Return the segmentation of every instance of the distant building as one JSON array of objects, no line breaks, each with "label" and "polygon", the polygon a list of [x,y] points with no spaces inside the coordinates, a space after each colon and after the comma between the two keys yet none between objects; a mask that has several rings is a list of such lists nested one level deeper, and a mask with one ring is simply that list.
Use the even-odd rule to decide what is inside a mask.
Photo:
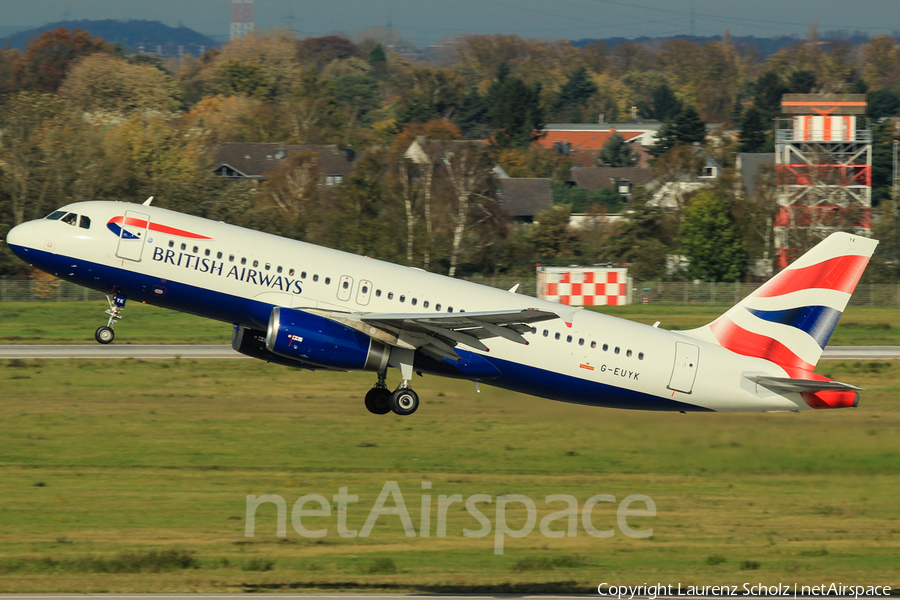
[{"label": "distant building", "polygon": [[230,34],[230,39],[233,40],[242,38],[249,34],[254,28],[253,0],[232,0],[232,12]]},{"label": "distant building", "polygon": [[590,191],[596,191],[604,189],[615,189],[621,195],[627,198],[631,196],[635,186],[645,186],[653,180],[653,169],[637,167],[587,167],[585,168],[571,168],[566,181],[566,185],[583,187]]},{"label": "distant building", "polygon": [[512,217],[514,222],[529,223],[534,222],[534,216],[539,212],[546,211],[551,207],[553,199],[550,179],[538,178],[499,178],[498,182],[497,197],[498,201]]},{"label": "distant building", "polygon": [[654,197],[647,203],[671,211],[684,209],[687,196],[703,188],[712,186],[723,173],[723,168],[708,152],[698,145],[692,147],[692,155],[695,160],[695,164],[687,165],[681,169],[663,173],[657,172],[655,178],[647,184],[647,188],[652,191]]},{"label": "distant building", "polygon": [[341,150],[333,145],[288,145],[277,143],[227,143],[217,146],[214,150],[213,172],[217,176],[232,179],[244,179],[254,181],[263,181],[268,174],[278,170],[290,156],[304,152],[314,153],[318,159],[318,168],[322,176],[319,185],[334,186],[340,185],[346,177],[352,173],[356,153],[349,149]]}]

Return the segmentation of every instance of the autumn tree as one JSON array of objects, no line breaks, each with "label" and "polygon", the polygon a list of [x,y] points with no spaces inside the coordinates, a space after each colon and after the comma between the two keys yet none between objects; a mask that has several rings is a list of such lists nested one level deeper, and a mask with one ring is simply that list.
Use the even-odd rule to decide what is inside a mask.
[{"label": "autumn tree", "polygon": [[124,112],[151,109],[165,111],[179,109],[179,91],[173,78],[154,66],[129,63],[116,57],[105,54],[94,54],[83,59],[74,66],[59,90],[59,94],[73,106],[84,111],[102,110]]},{"label": "autumn tree", "polygon": [[632,167],[637,164],[638,158],[634,150],[630,144],[625,141],[624,137],[620,134],[614,133],[605,142],[597,157],[598,162],[604,166],[615,167]]},{"label": "autumn tree", "polygon": [[44,32],[28,45],[22,59],[16,62],[17,77],[23,89],[39,92],[56,93],[71,68],[78,59],[96,53],[113,53],[113,48],[100,37],[93,37],[87,32],[76,28],[71,31],[64,28],[59,28],[55,30]]},{"label": "autumn tree", "polygon": [[702,190],[692,198],[685,209],[684,220],[679,232],[683,254],[688,258],[687,277],[691,279],[706,281],[736,281],[744,273],[746,253],[731,215],[727,201],[712,190]]},{"label": "autumn tree", "polygon": [[501,84],[496,100],[489,111],[494,129],[494,143],[501,148],[526,146],[533,141],[537,132],[542,131],[544,124],[544,112],[540,102],[541,87],[540,82],[530,87],[517,77],[507,77]]},{"label": "autumn tree", "polygon": [[560,122],[582,122],[584,118],[584,111],[590,98],[597,90],[597,86],[591,80],[585,67],[581,66],[572,73],[558,94],[553,106],[553,110]]}]

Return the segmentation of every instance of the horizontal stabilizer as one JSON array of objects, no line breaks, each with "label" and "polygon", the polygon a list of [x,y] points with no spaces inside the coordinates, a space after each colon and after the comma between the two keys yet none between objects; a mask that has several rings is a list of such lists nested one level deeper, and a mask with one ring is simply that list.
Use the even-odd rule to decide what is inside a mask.
[{"label": "horizontal stabilizer", "polygon": [[828,380],[817,380],[797,379],[754,374],[745,374],[744,377],[754,382],[775,392],[784,393],[816,392],[823,391],[861,391],[861,388],[849,384]]}]

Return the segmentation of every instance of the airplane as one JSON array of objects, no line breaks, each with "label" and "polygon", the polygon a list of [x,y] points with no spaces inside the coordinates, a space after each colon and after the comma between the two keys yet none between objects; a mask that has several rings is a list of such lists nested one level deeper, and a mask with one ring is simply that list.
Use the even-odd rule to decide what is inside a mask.
[{"label": "airplane", "polygon": [[[95,331],[100,344],[110,344],[128,299],[233,324],[232,347],[239,353],[285,366],[311,370],[370,371],[378,378],[363,402],[370,413],[412,415],[420,403],[411,383],[414,373],[462,378],[557,401],[612,408],[688,412],[781,412],[858,406],[860,388],[820,376],[813,371],[878,241],[846,233],[835,232],[708,325],[689,331],[671,331],[516,293],[516,288],[506,291],[152,206],[152,197],[143,204],[97,201],[70,203],[42,219],[22,223],[8,232],[7,245],[24,262],[60,278],[107,294],[108,322]],[[400,383],[392,392],[386,382],[389,367],[400,370]]]}]

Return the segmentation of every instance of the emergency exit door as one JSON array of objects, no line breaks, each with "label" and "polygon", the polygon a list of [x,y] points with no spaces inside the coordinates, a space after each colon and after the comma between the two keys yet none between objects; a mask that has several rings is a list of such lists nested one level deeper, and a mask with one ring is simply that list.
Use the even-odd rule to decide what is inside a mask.
[{"label": "emergency exit door", "polygon": [[692,390],[696,376],[698,366],[699,354],[699,347],[692,344],[681,342],[676,342],[676,349],[675,360],[673,369],[668,387],[669,389],[689,394]]},{"label": "emergency exit door", "polygon": [[120,230],[119,235],[119,240],[116,255],[120,258],[140,262],[149,224],[150,216],[133,211],[126,211],[121,223],[119,223]]}]

